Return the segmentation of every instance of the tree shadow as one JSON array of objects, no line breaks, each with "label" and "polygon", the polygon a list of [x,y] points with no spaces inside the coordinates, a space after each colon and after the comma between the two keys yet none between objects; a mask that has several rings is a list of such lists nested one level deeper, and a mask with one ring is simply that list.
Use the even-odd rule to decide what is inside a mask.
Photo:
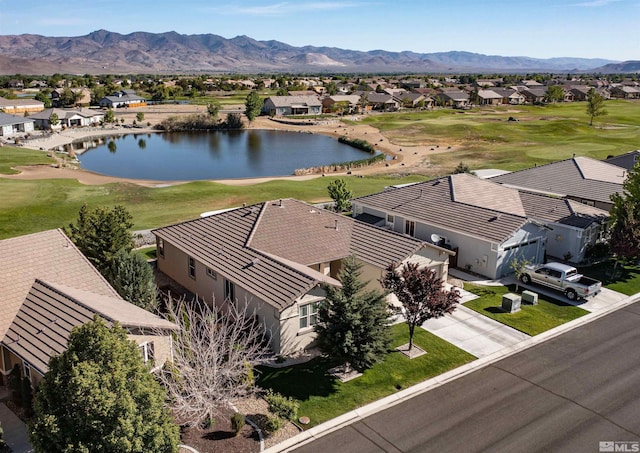
[{"label": "tree shadow", "polygon": [[338,381],[335,377],[328,373],[329,369],[337,365],[337,363],[322,357],[317,357],[308,362],[284,368],[271,368],[264,366],[258,367],[260,375],[256,383],[263,388],[269,388],[286,396],[292,397],[301,401],[307,400],[310,396],[327,396],[333,393],[337,390]]},{"label": "tree shadow", "polygon": [[207,433],[202,436],[203,439],[212,440],[223,440],[235,437],[236,436],[235,432],[231,431],[230,431],[219,430]]},{"label": "tree shadow", "polygon": [[488,308],[484,308],[484,310],[490,313],[495,314],[503,314],[507,312],[500,307],[486,307]]}]

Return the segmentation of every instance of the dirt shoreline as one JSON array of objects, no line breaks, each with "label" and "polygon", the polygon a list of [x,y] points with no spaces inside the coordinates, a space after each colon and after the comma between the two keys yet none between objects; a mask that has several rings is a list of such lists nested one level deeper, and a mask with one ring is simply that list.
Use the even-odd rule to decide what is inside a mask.
[{"label": "dirt shoreline", "polygon": [[[427,145],[407,146],[399,146],[391,142],[377,129],[368,125],[358,124],[352,125],[344,123],[338,119],[331,119],[313,124],[302,122],[298,124],[281,123],[265,117],[257,117],[246,129],[256,129],[279,130],[327,135],[336,138],[343,136],[365,140],[375,145],[375,147],[391,157],[391,160],[351,171],[351,175],[364,175],[398,173],[415,173],[429,166],[428,156],[440,152],[451,152],[454,148],[435,150]],[[69,167],[57,168],[53,165],[17,166],[18,175],[0,175],[1,178],[33,180],[42,179],[75,179],[85,185],[99,185],[111,183],[124,182],[150,187],[164,187],[186,183],[191,181],[159,181],[112,177],[77,168]],[[23,148],[43,150],[55,149],[60,146],[91,137],[120,134],[141,134],[157,132],[150,128],[132,129],[117,128],[105,129],[91,128],[89,129],[72,129],[24,143]],[[128,121],[133,121],[137,112],[144,112],[146,121],[157,123],[168,117],[179,113],[174,110],[180,106],[170,106],[171,112],[155,107],[129,109],[126,113],[118,115]],[[210,181],[229,185],[250,185],[272,180],[306,180],[323,176],[321,174],[305,174],[307,175],[292,176],[210,180]],[[346,171],[326,173],[328,175],[347,175]],[[184,114],[193,113],[194,106],[188,106],[189,110],[185,110]]]}]

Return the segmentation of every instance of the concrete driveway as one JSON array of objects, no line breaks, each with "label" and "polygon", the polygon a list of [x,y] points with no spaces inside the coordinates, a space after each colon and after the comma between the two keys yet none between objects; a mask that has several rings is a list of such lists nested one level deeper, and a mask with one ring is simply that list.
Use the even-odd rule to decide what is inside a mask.
[{"label": "concrete driveway", "polygon": [[589,298],[585,300],[571,301],[565,297],[562,293],[543,286],[530,284],[526,285],[520,283],[520,286],[549,298],[582,308],[590,312],[597,312],[609,310],[614,304],[623,300],[629,296],[606,288],[602,288],[601,292],[595,296]]}]

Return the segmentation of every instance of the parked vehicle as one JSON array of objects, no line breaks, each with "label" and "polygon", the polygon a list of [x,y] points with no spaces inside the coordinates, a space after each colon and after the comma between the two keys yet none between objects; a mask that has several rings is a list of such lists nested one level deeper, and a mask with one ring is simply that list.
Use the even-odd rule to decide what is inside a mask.
[{"label": "parked vehicle", "polygon": [[553,262],[542,265],[530,265],[526,266],[526,272],[521,275],[521,281],[525,284],[534,283],[544,285],[556,290],[563,292],[568,299],[573,301],[582,298],[594,296],[600,292],[602,285],[600,281],[579,274],[576,268],[568,265]]}]

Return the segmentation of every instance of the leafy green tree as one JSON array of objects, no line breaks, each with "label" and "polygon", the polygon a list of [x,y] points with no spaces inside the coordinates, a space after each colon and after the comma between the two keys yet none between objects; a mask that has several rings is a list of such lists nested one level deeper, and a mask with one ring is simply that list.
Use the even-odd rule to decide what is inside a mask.
[{"label": "leafy green tree", "polygon": [[516,286],[515,291],[518,292],[519,290],[519,284],[521,279],[527,272],[527,266],[531,264],[531,259],[527,259],[523,257],[516,257],[511,261],[510,266],[511,270],[513,270],[516,281]]},{"label": "leafy green tree", "polygon": [[617,260],[623,262],[640,258],[640,167],[637,163],[629,172],[622,186],[622,193],[614,193],[611,197],[613,204],[610,214],[611,231],[610,244],[611,250]]},{"label": "leafy green tree", "polygon": [[550,103],[563,102],[565,94],[563,88],[558,85],[553,85],[548,87],[545,97],[545,102]]},{"label": "leafy green tree", "polygon": [[143,362],[136,344],[128,339],[126,331],[117,324],[109,328],[97,315],[92,321],[73,329],[69,338],[67,350],[60,355],[52,357],[49,362],[49,370],[39,385],[34,407],[35,415],[30,425],[30,439],[37,452],[128,452],[132,453],[163,452],[176,452],[179,439],[179,429],[173,422],[168,411],[164,406],[166,393]]},{"label": "leafy green tree", "polygon": [[138,122],[142,122],[144,119],[144,113],[142,112],[138,112],[136,115],[136,119]]},{"label": "leafy green tree", "polygon": [[104,275],[108,275],[108,271],[111,261],[119,250],[124,249],[127,253],[133,249],[133,240],[130,230],[133,225],[131,215],[123,206],[117,205],[110,209],[100,207],[90,210],[86,204],[81,207],[76,224],[70,224],[66,230],[67,235],[94,266]]},{"label": "leafy green tree", "polygon": [[52,113],[49,118],[49,122],[52,127],[54,127],[58,125],[60,123],[58,115],[56,113]]},{"label": "leafy green tree", "polygon": [[104,117],[104,122],[107,123],[113,123],[115,122],[115,118],[113,110],[110,107],[105,114]]},{"label": "leafy green tree", "polygon": [[259,95],[257,91],[251,91],[247,96],[245,103],[245,114],[251,123],[260,113],[263,105],[263,102]]},{"label": "leafy green tree", "polygon": [[406,262],[400,271],[396,270],[397,264],[393,263],[388,266],[382,281],[383,287],[395,294],[403,308],[403,314],[409,329],[409,351],[412,347],[415,328],[430,319],[440,317],[455,310],[455,306],[460,300],[460,293],[456,288],[446,292],[443,282],[434,271],[425,267],[420,268],[416,263]]},{"label": "leafy green tree", "polygon": [[221,104],[217,100],[213,100],[213,101],[207,104],[207,112],[212,118],[217,119],[220,111],[221,109]]},{"label": "leafy green tree", "polygon": [[590,119],[590,126],[594,125],[593,124],[593,120],[597,117],[606,115],[608,113],[604,107],[604,97],[596,92],[595,88],[591,88],[587,95],[587,105],[586,112]]},{"label": "leafy green tree", "polygon": [[346,182],[342,179],[337,179],[329,183],[328,188],[328,193],[331,198],[334,202],[334,210],[339,213],[347,211],[351,209],[351,205],[350,200],[353,196],[353,194],[347,187]]},{"label": "leafy green tree", "polygon": [[41,90],[36,94],[34,99],[38,101],[43,102],[45,108],[49,108],[52,106],[52,102],[50,96],[50,90]]},{"label": "leafy green tree", "polygon": [[318,322],[315,327],[320,348],[326,354],[359,371],[363,371],[382,359],[390,345],[389,320],[389,313],[384,294],[380,291],[373,290],[365,291],[366,283],[360,280],[361,266],[353,256],[345,259],[338,278],[343,287],[325,286],[326,298],[318,307]]},{"label": "leafy green tree", "polygon": [[331,96],[335,95],[338,91],[337,85],[333,80],[325,85],[326,91],[327,94]]},{"label": "leafy green tree", "polygon": [[237,113],[231,113],[229,114],[228,114],[226,119],[224,125],[227,129],[242,129],[244,126],[241,115]]},{"label": "leafy green tree", "polygon": [[467,173],[471,173],[469,166],[462,162],[460,162],[456,167],[453,172],[453,174]]},{"label": "leafy green tree", "polygon": [[79,99],[81,95],[75,92],[69,88],[64,88],[59,98],[60,105],[64,107],[70,107],[75,105]]},{"label": "leafy green tree", "polygon": [[99,101],[107,95],[107,92],[104,86],[100,85],[96,85],[91,89],[91,93],[90,104],[93,105],[99,105]]},{"label": "leafy green tree", "polygon": [[124,249],[120,249],[115,255],[111,261],[107,275],[107,279],[122,298],[148,311],[154,312],[157,308],[157,298],[158,294],[153,271],[151,267],[142,255],[133,251],[128,252]]}]

